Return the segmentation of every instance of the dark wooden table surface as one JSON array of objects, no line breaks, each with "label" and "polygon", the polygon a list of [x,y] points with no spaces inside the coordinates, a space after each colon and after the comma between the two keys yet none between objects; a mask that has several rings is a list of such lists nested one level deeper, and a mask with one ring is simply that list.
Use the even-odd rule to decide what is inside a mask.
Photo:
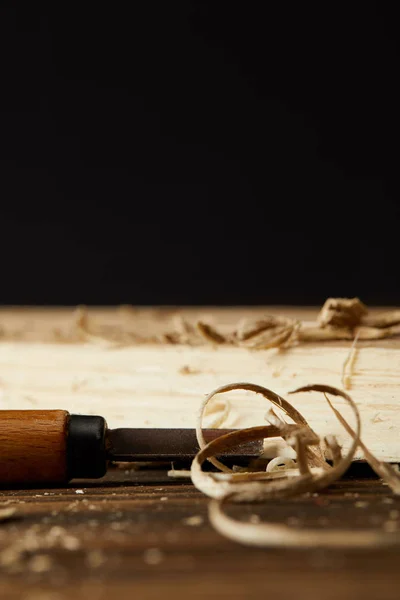
[{"label": "dark wooden table surface", "polygon": [[[170,480],[165,472],[145,470],[136,471],[114,470],[102,484],[87,482],[61,489],[19,490],[0,490],[0,586],[0,600],[75,600],[132,599],[245,598],[306,598],[310,600],[398,599],[400,595],[400,544],[389,549],[335,550],[302,549],[298,550],[255,549],[241,546],[225,539],[212,529],[207,520],[207,500],[187,482]],[[293,526],[386,528],[400,533],[400,498],[394,498],[386,487],[376,480],[350,479],[337,484],[322,494],[265,504],[236,507],[232,510],[246,519],[255,514],[276,521],[288,522]],[[14,507],[17,511],[7,519],[5,509]]]}]

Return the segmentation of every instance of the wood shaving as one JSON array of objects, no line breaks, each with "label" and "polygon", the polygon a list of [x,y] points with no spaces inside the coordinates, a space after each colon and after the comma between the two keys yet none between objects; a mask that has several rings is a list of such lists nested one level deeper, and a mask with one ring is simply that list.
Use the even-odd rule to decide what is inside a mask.
[{"label": "wood shaving", "polygon": [[[204,448],[206,444],[202,431],[203,421],[206,408],[211,399],[219,394],[237,390],[251,391],[262,395],[271,403],[279,409],[287,416],[293,420],[295,424],[309,428],[307,421],[298,410],[293,407],[289,402],[274,392],[262,386],[245,382],[225,385],[218,388],[206,397],[201,405],[196,427],[196,433],[197,439],[200,449]],[[308,450],[311,465],[326,468],[326,464],[324,458],[322,448],[315,448]],[[209,461],[223,472],[231,473],[232,469],[224,465],[212,456],[210,456]],[[280,431],[268,429],[268,437],[280,437]]]},{"label": "wood shaving", "polygon": [[359,340],[371,340],[384,339],[400,335],[400,326],[396,326],[384,328],[385,329],[379,328],[363,326],[360,326],[356,331]]},{"label": "wood shaving", "polygon": [[376,315],[370,315],[363,319],[363,323],[367,326],[377,328],[385,328],[393,326],[400,324],[400,310],[392,310],[394,311],[389,311]]},{"label": "wood shaving", "polygon": [[226,342],[226,338],[221,334],[212,326],[201,321],[198,321],[196,324],[197,329],[201,336],[206,340],[215,344],[223,344]]},{"label": "wood shaving", "polygon": [[344,328],[326,327],[324,328],[312,326],[303,326],[299,329],[298,338],[300,342],[308,343],[313,342],[318,342],[344,340],[352,340],[354,336],[351,330]]},{"label": "wood shaving", "polygon": [[231,410],[231,405],[228,399],[227,401],[211,403],[211,407],[209,404],[205,416],[210,417],[212,413],[216,413],[214,420],[208,423],[208,428],[213,429],[221,428],[227,419]]},{"label": "wood shaving", "polygon": [[[228,433],[205,444],[201,427],[204,408],[209,400],[216,394],[234,389],[245,389],[261,393],[284,413],[293,415],[294,407],[270,390],[251,384],[241,384],[224,385],[210,394],[204,402],[199,418],[197,433],[200,450],[192,463],[191,474],[193,485],[212,499],[209,505],[209,519],[216,530],[231,539],[247,545],[291,547],[365,547],[386,545],[400,542],[392,526],[376,531],[294,529],[285,524],[244,522],[235,520],[224,513],[224,505],[228,502],[260,502],[266,499],[287,497],[302,494],[319,496],[316,492],[327,487],[342,477],[350,465],[358,446],[364,447],[360,439],[361,421],[357,406],[347,393],[336,388],[320,384],[302,387],[290,393],[318,391],[324,394],[333,413],[352,438],[349,450],[344,457],[335,436],[326,436],[326,443],[333,457],[334,466],[327,469],[310,464],[309,446],[320,443],[317,436],[307,425],[303,417],[296,417],[299,422],[288,431],[289,424],[271,409],[267,415],[275,434],[279,434],[295,447],[297,458],[296,464],[288,464],[286,469],[277,471],[272,468],[269,472],[233,472],[213,457],[238,444],[270,436],[273,431],[266,426],[254,427]],[[327,394],[343,397],[355,416],[356,426],[354,431],[333,405]],[[223,472],[217,473],[202,471],[202,464],[209,459]],[[379,462],[379,474],[386,476],[386,481],[393,483],[388,476],[388,465]],[[367,450],[366,458],[371,457]]]},{"label": "wood shaving", "polygon": [[292,338],[299,328],[300,324],[298,321],[284,317],[267,316],[263,319],[254,321],[250,319],[246,319],[240,322],[233,336],[241,346],[256,350],[266,349],[283,346]]},{"label": "wood shaving", "polygon": [[360,332],[358,331],[354,339],[349,352],[343,364],[342,371],[341,382],[345,390],[346,389],[350,389],[351,385],[351,377],[353,373],[357,350],[356,346],[357,342]]},{"label": "wood shaving", "polygon": [[383,532],[379,530],[368,530],[364,531],[340,529],[318,529],[290,527],[286,524],[241,522],[228,516],[222,511],[225,503],[229,501],[229,497],[222,500],[210,500],[208,513],[210,522],[219,533],[232,540],[246,545],[264,547],[305,548],[309,547],[316,548],[353,548],[380,547],[399,543],[397,536],[391,535],[393,529]]},{"label": "wood shaving", "polygon": [[255,338],[269,330],[285,329],[294,325],[295,321],[285,317],[267,316],[260,320],[244,319],[239,323],[235,334],[237,339],[242,342]]},{"label": "wood shaving", "polygon": [[328,298],[321,309],[317,319],[319,324],[322,328],[329,326],[337,328],[347,327],[348,328],[353,328],[361,323],[362,318],[366,315],[368,311],[366,306],[357,298]]},{"label": "wood shaving", "polygon": [[325,436],[325,444],[330,455],[332,461],[334,465],[338,464],[342,460],[342,456],[341,447],[338,442],[336,436],[330,435]]}]

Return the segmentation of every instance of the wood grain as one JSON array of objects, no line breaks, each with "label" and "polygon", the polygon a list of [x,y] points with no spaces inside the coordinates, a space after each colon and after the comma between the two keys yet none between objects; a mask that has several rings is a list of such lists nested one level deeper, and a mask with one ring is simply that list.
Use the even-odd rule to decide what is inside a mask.
[{"label": "wood grain", "polygon": [[1,410],[0,415],[0,485],[36,482],[60,482],[66,479],[67,473],[66,446],[67,436],[68,412],[60,410],[49,411],[39,410]]},{"label": "wood grain", "polygon": [[[260,597],[265,598],[323,600],[398,600],[400,577],[398,546],[386,549],[300,550],[247,548],[224,539],[209,526],[207,515],[208,499],[195,490],[190,483],[171,481],[164,472],[119,470],[110,473],[103,482],[81,482],[62,489],[42,489],[0,492],[0,505],[17,507],[16,519],[0,524],[0,586],[2,600],[105,600],[109,598],[151,600],[163,598],[173,600],[228,598],[232,600],[246,600]],[[316,495],[261,504],[230,507],[229,512],[246,521],[255,513],[262,519],[289,524],[294,527],[383,528],[388,526],[400,528],[400,499],[391,496],[388,489],[376,480],[349,480],[339,482],[329,489]],[[2,564],[2,556],[24,540],[29,541],[31,549],[22,553],[14,573],[15,564]],[[49,563],[42,573],[35,570],[37,555],[49,557]],[[194,527],[186,520],[194,515],[201,518]],[[75,494],[76,486],[85,493]]]}]

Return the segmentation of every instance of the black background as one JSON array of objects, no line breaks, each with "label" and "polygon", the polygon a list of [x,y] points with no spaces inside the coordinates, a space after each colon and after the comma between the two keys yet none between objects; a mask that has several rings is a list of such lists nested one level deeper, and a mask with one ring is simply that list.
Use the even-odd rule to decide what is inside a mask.
[{"label": "black background", "polygon": [[219,304],[319,304],[329,295],[359,296],[368,303],[395,304],[400,302],[398,269],[399,73],[396,3],[374,2],[313,3],[231,2],[162,1],[93,3],[87,2],[4,2],[0,4],[1,86],[0,145],[0,302],[4,304]]}]

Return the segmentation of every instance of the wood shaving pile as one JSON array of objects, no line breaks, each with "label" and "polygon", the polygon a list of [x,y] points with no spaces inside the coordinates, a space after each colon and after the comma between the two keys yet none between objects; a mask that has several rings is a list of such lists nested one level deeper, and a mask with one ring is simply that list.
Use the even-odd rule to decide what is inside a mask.
[{"label": "wood shaving pile", "polygon": [[[345,392],[327,385],[311,385],[300,388],[290,393],[315,391],[323,393],[334,415],[352,438],[352,442],[347,454],[343,456],[335,435],[330,435],[321,440],[309,426],[304,417],[286,400],[269,389],[250,383],[236,383],[223,386],[215,390],[203,401],[196,430],[200,451],[192,462],[191,477],[194,486],[212,499],[209,505],[209,520],[218,532],[235,541],[248,545],[294,547],[300,546],[337,547],[363,547],[400,543],[400,537],[394,533],[384,530],[336,530],[298,529],[282,524],[237,521],[224,513],[224,508],[227,503],[257,502],[317,492],[331,485],[345,474],[352,461],[358,447],[362,448],[366,460],[372,468],[387,484],[395,495],[400,495],[400,474],[394,467],[375,458],[361,441],[361,422],[358,408],[350,396]],[[228,433],[206,444],[202,431],[202,421],[207,404],[214,396],[233,390],[243,390],[255,392],[265,397],[272,406],[266,416],[269,425],[254,427]],[[231,469],[214,457],[241,443],[278,436],[287,442],[297,453],[296,463],[277,457],[273,466],[265,471],[247,471]],[[333,405],[327,394],[343,398],[353,411],[356,425],[354,430]],[[220,472],[203,471],[202,466],[208,459]],[[329,452],[334,466],[329,466],[324,459],[324,446]],[[286,422],[288,416],[294,423]]]},{"label": "wood shaving pile", "polygon": [[[395,310],[376,315],[368,315],[368,308],[357,298],[329,298],[322,307],[315,325],[287,317],[267,315],[261,319],[246,319],[239,322],[231,332],[223,333],[212,324],[199,320],[193,324],[180,317],[174,317],[172,330],[158,335],[148,336],[139,334],[135,331],[128,329],[126,323],[122,326],[97,326],[95,332],[89,321],[88,309],[81,306],[75,310],[70,330],[63,333],[57,330],[57,340],[67,342],[85,342],[111,348],[117,348],[144,343],[184,344],[194,346],[206,343],[216,346],[224,344],[240,346],[254,350],[263,350],[271,348],[283,348],[302,343],[342,340],[375,340],[400,335],[400,310]],[[135,324],[134,315],[129,322]]]}]

